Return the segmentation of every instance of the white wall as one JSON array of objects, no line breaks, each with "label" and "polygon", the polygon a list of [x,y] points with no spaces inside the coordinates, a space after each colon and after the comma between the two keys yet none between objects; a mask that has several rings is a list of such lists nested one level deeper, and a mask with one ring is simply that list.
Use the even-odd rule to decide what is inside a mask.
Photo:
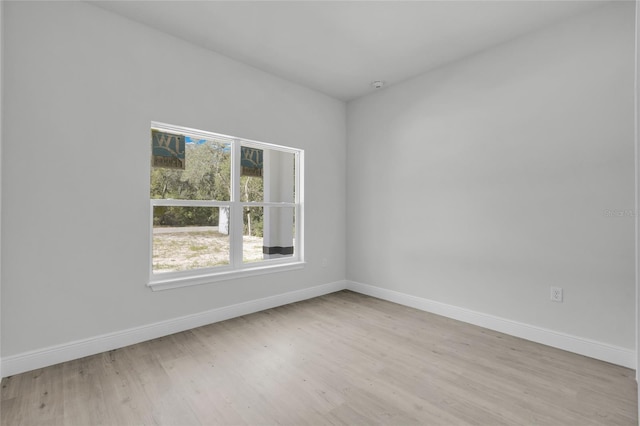
[{"label": "white wall", "polygon": [[[634,131],[633,94],[634,20],[633,3],[616,3],[483,52],[348,104],[347,193],[347,279],[628,349],[635,350],[634,221]],[[564,287],[564,304],[549,301],[550,286]],[[606,217],[605,210],[621,211],[624,217]]]},{"label": "white wall", "polygon": [[[635,88],[634,92],[635,98],[635,155],[636,187],[635,208],[637,213],[640,213],[640,175],[639,171],[640,165],[640,159],[639,140],[640,134],[639,130],[640,118],[640,95],[639,91],[640,85],[640,69],[639,65],[640,51],[640,32],[638,27],[640,23],[640,0],[635,0],[635,34],[636,38],[635,43]],[[640,367],[640,317],[639,313],[640,307],[640,254],[639,250],[640,246],[640,214],[636,214],[635,232],[636,244],[636,295],[635,299],[636,307],[636,365]],[[640,392],[638,398],[638,409],[640,418]],[[639,375],[638,367],[636,370],[636,381],[638,381]]]},{"label": "white wall", "polygon": [[[3,85],[4,49],[4,2],[0,0],[0,242],[1,240],[1,226],[2,198],[1,194],[2,180],[2,156],[3,134],[3,115],[4,107]],[[1,257],[1,244],[0,246],[0,330],[2,329],[1,312],[1,305],[2,283],[1,276],[2,276],[1,269],[2,264]],[[4,377],[2,374],[2,361],[0,357],[0,377]],[[2,352],[2,340],[0,337],[0,355]]]},{"label": "white wall", "polygon": [[[235,62],[81,2],[7,2],[4,10],[6,27],[4,115],[5,130],[2,189],[2,357],[9,356],[246,301],[345,279],[345,104]],[[149,126],[153,120],[306,149],[306,267],[302,270],[158,292],[147,289],[148,256]],[[328,267],[321,267],[321,258],[328,258]]]}]

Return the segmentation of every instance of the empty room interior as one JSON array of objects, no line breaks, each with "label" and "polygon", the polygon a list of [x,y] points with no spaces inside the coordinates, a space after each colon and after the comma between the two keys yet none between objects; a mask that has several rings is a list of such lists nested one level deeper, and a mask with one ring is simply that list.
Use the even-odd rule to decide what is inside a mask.
[{"label": "empty room interior", "polygon": [[0,2],[0,180],[0,356],[2,425],[481,424],[638,425],[637,164],[636,1],[4,1]]}]

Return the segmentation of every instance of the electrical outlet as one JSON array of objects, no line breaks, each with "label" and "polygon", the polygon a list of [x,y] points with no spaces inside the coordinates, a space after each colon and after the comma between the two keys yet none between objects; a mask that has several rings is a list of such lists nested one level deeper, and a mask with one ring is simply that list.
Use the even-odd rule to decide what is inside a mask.
[{"label": "electrical outlet", "polygon": [[551,301],[558,302],[562,302],[563,300],[563,289],[559,287],[551,287],[551,292],[550,297]]}]

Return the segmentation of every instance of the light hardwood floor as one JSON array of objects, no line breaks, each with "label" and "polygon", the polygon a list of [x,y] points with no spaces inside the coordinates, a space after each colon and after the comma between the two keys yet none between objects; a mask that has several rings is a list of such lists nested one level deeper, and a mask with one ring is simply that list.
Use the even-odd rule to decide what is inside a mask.
[{"label": "light hardwood floor", "polygon": [[1,383],[1,425],[224,425],[261,424],[318,425],[326,424],[453,425],[533,425],[637,425],[637,397],[634,371],[355,293],[345,291],[206,326],[148,342],[6,378]]}]

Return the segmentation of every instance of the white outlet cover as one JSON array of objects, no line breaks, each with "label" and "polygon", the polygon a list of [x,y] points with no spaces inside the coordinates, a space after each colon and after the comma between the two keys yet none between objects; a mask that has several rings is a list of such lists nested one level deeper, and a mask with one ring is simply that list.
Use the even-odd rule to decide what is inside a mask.
[{"label": "white outlet cover", "polygon": [[551,287],[551,293],[550,297],[552,301],[557,302],[562,302],[563,300],[563,289],[559,287]]}]

